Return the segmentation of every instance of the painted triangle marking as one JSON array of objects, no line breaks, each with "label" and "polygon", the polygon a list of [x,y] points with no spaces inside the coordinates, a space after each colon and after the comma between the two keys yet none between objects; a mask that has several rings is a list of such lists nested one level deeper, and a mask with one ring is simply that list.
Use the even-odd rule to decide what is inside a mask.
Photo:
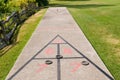
[{"label": "painted triangle marking", "polygon": [[[39,51],[29,60],[20,68],[7,80],[14,80],[12,79],[18,75],[18,73],[19,73],[27,66],[31,63],[35,61],[41,62],[42,61],[42,65],[44,65],[45,65],[43,61],[42,60],[54,60],[54,65],[56,60],[57,74],[57,80],[62,80],[61,76],[64,76],[61,73],[62,69],[61,71],[62,68],[60,67],[63,66],[61,64],[65,64],[63,63],[67,61],[68,64],[69,61],[73,61],[74,63],[74,60],[77,60],[77,64],[75,61],[76,66],[73,68],[72,72],[76,72],[79,68],[81,66],[80,64],[81,60],[83,62],[84,59],[84,63],[82,64],[89,64],[94,65],[92,66],[96,68],[96,69],[110,80],[115,80],[112,77],[103,70],[97,65],[93,62],[87,57],[83,54],[81,52],[68,42],[62,37],[59,35],[56,36],[49,42]],[[40,67],[38,72],[42,71]],[[45,67],[43,66],[42,68],[45,70]],[[47,68],[51,67],[49,66],[51,65],[47,66]],[[31,77],[30,75],[29,77]],[[64,66],[66,65],[63,65]]]}]

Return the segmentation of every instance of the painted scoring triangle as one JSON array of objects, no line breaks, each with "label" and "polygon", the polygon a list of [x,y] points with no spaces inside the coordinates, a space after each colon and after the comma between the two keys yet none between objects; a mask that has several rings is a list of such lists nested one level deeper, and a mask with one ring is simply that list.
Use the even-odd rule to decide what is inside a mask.
[{"label": "painted scoring triangle", "polygon": [[[52,61],[54,60],[54,62],[56,64],[60,65],[60,62],[59,61],[61,60],[61,64],[64,66],[64,70],[62,67],[61,73],[63,70],[63,74],[66,69],[69,70],[70,66],[68,64],[68,67],[66,67],[66,62],[67,64],[69,60],[71,63],[71,61],[75,62],[73,61],[77,62],[75,61],[78,60],[78,62],[82,62],[80,61],[83,60],[84,58],[84,60],[89,62],[91,66],[92,64],[93,68],[95,68],[105,76],[106,76],[106,78],[110,80],[114,80],[110,75],[103,70],[97,65],[88,58],[78,50],[72,45],[63,38],[60,36],[58,35],[55,37],[47,44],[37,53],[34,55],[33,56],[33,57],[22,66],[9,78],[6,80],[11,80],[17,77],[20,77],[18,76],[22,74],[24,74],[21,72],[24,72],[24,68],[25,69],[27,73],[28,67],[32,67],[30,68],[31,70],[33,66],[34,65],[30,63],[34,62],[33,63],[35,62],[35,64],[39,63],[43,63],[40,61],[45,61],[48,57],[48,59],[50,58],[53,58],[55,59],[53,59],[51,59]],[[55,57],[56,53],[58,54],[59,52],[63,57],[63,59],[61,59],[55,58],[54,57]],[[83,59],[75,59],[75,56],[76,57],[79,55],[77,54],[76,56],[72,54],[72,53],[79,53],[80,56],[78,57],[83,57]],[[72,72],[76,72],[76,67],[75,69],[73,68],[71,72],[74,73]],[[59,80],[60,80],[60,77],[64,75],[62,75],[60,76],[59,74],[58,79]],[[69,79],[71,77],[67,75],[67,72],[65,76],[68,76]],[[60,71],[59,68],[60,69],[58,65],[58,72]],[[36,59],[39,58],[44,58],[43,60],[41,59]],[[88,71],[92,69],[90,68],[88,68]],[[79,72],[84,69],[78,69],[80,70]],[[52,67],[54,67],[54,68],[51,69],[54,69],[55,68],[55,65]],[[28,73],[28,76],[29,77],[32,77],[30,76],[29,75]],[[56,45],[51,45],[51,44],[55,44]],[[58,62],[56,63],[56,59]],[[23,77],[25,75],[21,76]],[[57,49],[56,47],[57,44]],[[72,58],[73,57],[74,57],[74,59]],[[55,70],[51,70],[54,71],[55,71]],[[63,79],[65,80],[64,77]],[[41,56],[40,54],[41,52]],[[65,65],[63,65],[64,63]],[[35,66],[34,68],[36,68]],[[49,71],[48,69],[47,71]],[[21,74],[19,74],[20,72]],[[17,76],[15,75],[19,75]],[[61,45],[63,46],[60,46]],[[48,56],[49,54],[49,57]],[[65,57],[67,58],[64,58]],[[30,65],[32,66],[29,66]]]}]

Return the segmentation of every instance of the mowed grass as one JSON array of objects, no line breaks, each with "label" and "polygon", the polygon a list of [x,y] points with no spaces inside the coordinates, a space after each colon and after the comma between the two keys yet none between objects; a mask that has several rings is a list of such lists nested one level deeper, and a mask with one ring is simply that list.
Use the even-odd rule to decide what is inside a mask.
[{"label": "mowed grass", "polygon": [[11,45],[11,49],[3,55],[1,56],[0,57],[0,80],[5,80],[5,78],[14,64],[14,63],[22,50],[27,42],[31,36],[33,32],[37,26],[42,17],[46,10],[47,9],[42,9],[42,10],[38,12],[34,15],[32,16],[27,20],[25,22],[21,27],[20,29],[16,43],[15,43]]},{"label": "mowed grass", "polygon": [[65,0],[59,1],[51,0],[50,2],[51,6],[58,6],[67,7],[74,18],[82,30],[97,52],[113,76],[114,76],[115,80],[120,80],[120,0]]}]

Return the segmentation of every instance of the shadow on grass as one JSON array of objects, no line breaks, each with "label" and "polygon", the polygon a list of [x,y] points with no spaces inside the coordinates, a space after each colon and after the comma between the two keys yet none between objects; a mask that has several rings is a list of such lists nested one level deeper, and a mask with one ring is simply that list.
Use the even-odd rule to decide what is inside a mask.
[{"label": "shadow on grass", "polygon": [[12,44],[8,46],[7,46],[1,50],[0,51],[0,58],[2,56],[11,49],[16,45],[19,43],[17,42],[16,42]]},{"label": "shadow on grass", "polygon": [[114,6],[116,5],[112,5],[102,4],[86,4],[76,5],[64,4],[50,4],[51,7],[62,7],[75,8],[83,9],[94,8],[103,7]]},{"label": "shadow on grass", "polygon": [[0,50],[0,57],[4,55],[6,53],[16,45],[20,42],[16,42],[16,40],[13,40],[15,41],[11,44]]}]

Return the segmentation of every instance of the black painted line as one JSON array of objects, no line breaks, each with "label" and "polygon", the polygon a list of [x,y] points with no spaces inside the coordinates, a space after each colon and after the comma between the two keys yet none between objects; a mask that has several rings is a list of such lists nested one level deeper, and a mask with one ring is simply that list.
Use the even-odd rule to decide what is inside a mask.
[{"label": "black painted line", "polygon": [[39,60],[50,59],[57,59],[55,58],[35,58],[32,60]]},{"label": "black painted line", "polygon": [[60,63],[61,65],[60,60],[61,59],[57,59],[57,80],[61,80],[61,69],[60,71],[61,66]]},{"label": "black painted line", "polygon": [[70,46],[75,50],[81,55],[84,57],[93,65],[101,72],[107,77],[111,80],[114,80],[112,77],[103,70],[93,62],[83,54],[72,45],[59,35],[57,35],[61,38]]},{"label": "black painted line", "polygon": [[[83,59],[85,57],[64,57],[60,59],[81,59],[82,58]],[[38,60],[51,59],[58,59],[56,58],[35,58],[32,60]]]},{"label": "black painted line", "polygon": [[85,57],[64,57],[61,59],[81,59],[82,58],[83,59]]},{"label": "black painted line", "polygon": [[57,48],[58,52],[57,55],[60,55],[60,44],[57,44]]},{"label": "black painted line", "polygon": [[[61,80],[61,68],[60,70],[61,64],[60,66],[61,62],[60,64],[60,59],[57,59],[57,80]],[[57,44],[57,55],[60,55],[60,44]],[[57,57],[56,56],[56,58],[57,58]]]},{"label": "black painted line", "polygon": [[58,35],[56,36],[49,42],[39,51],[29,60],[21,67],[9,78],[7,79],[10,80],[18,74],[25,66],[29,63],[41,52],[49,45],[52,41],[58,37]]}]

